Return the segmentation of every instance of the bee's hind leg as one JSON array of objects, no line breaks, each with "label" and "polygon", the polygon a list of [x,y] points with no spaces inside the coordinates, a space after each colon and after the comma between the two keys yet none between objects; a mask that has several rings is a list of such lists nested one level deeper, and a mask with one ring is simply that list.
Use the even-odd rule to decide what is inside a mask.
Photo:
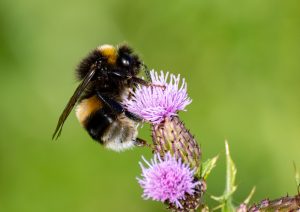
[{"label": "bee's hind leg", "polygon": [[129,110],[125,110],[125,113],[126,117],[127,117],[132,120],[137,122],[141,122],[145,120],[144,119],[136,114],[133,113],[128,111]]},{"label": "bee's hind leg", "polygon": [[151,147],[151,145],[147,143],[148,142],[140,138],[136,138],[135,143],[134,142],[135,146],[140,147]]}]

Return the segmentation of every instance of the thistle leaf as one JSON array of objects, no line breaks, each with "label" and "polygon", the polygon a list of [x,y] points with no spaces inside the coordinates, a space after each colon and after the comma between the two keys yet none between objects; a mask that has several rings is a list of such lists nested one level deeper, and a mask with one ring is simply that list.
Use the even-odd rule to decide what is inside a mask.
[{"label": "thistle leaf", "polygon": [[296,165],[295,162],[293,162],[295,175],[295,180],[298,187],[300,186],[300,177],[299,170],[298,170]]},{"label": "thistle leaf", "polygon": [[233,161],[231,158],[229,148],[228,142],[226,141],[225,141],[226,159],[226,186],[224,194],[224,195],[228,197],[226,199],[230,198],[232,194],[236,189],[235,181],[237,170]]},{"label": "thistle leaf", "polygon": [[245,205],[249,204],[249,203],[255,192],[256,188],[255,186],[254,186],[247,197],[244,201],[243,203],[247,204]]},{"label": "thistle leaf", "polygon": [[211,171],[216,167],[216,163],[219,157],[218,155],[210,159],[208,159],[202,164],[200,172],[200,177],[204,179],[205,180],[206,180]]},{"label": "thistle leaf", "polygon": [[226,184],[224,193],[220,197],[212,196],[210,197],[217,201],[221,203],[220,206],[222,212],[231,212],[236,210],[232,202],[232,196],[235,191],[236,191],[237,187],[235,184],[235,181],[237,170],[233,161],[231,158],[229,148],[228,142],[226,140],[225,143],[226,163]]}]

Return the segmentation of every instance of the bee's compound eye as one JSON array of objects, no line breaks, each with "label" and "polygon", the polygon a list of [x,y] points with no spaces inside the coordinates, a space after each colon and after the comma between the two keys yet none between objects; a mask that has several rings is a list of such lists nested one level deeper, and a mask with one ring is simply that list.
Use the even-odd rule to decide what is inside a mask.
[{"label": "bee's compound eye", "polygon": [[123,66],[129,66],[130,65],[130,61],[128,59],[124,58],[123,57],[121,61]]}]

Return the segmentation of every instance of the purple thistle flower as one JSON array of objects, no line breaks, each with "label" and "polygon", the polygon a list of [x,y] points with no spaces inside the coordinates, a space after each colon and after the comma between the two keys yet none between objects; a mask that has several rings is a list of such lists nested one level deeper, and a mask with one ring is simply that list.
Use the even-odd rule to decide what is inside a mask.
[{"label": "purple thistle flower", "polygon": [[192,195],[194,194],[196,186],[200,184],[200,182],[194,180],[195,168],[193,171],[188,164],[183,163],[181,159],[177,159],[168,152],[165,155],[163,159],[157,154],[155,154],[153,159],[151,159],[150,163],[143,157],[144,162],[147,164],[148,168],[145,168],[140,161],[140,165],[142,169],[142,179],[137,178],[140,185],[143,189],[143,199],[152,199],[157,201],[166,202],[173,204],[178,208],[184,208],[180,202],[180,201],[185,199],[187,194]]},{"label": "purple thistle flower", "polygon": [[140,163],[142,170],[142,179],[138,178],[138,182],[143,189],[143,195],[144,199],[151,199],[163,202],[168,205],[168,209],[175,211],[194,211],[200,206],[205,190],[205,182],[200,179],[200,166],[201,152],[198,144],[193,135],[185,128],[184,124],[179,118],[177,114],[179,110],[184,110],[187,105],[191,103],[191,99],[187,96],[187,85],[184,79],[180,79],[180,75],[176,76],[172,74],[162,72],[158,73],[153,70],[150,73],[152,85],[148,86],[139,85],[136,89],[132,91],[132,98],[124,100],[123,103],[127,110],[141,117],[145,120],[151,123],[153,144],[154,157],[149,163],[143,158],[148,167],[146,168]]},{"label": "purple thistle flower", "polygon": [[133,96],[130,100],[126,100],[123,102],[127,109],[137,115],[154,124],[157,124],[161,122],[166,118],[173,116],[176,116],[179,109],[184,111],[186,106],[190,104],[192,100],[188,97],[187,92],[187,85],[184,78],[180,79],[180,75],[176,76],[167,72],[165,75],[161,70],[160,74],[159,74],[153,70],[149,73],[152,81],[153,86],[137,86],[137,89],[134,91]]}]

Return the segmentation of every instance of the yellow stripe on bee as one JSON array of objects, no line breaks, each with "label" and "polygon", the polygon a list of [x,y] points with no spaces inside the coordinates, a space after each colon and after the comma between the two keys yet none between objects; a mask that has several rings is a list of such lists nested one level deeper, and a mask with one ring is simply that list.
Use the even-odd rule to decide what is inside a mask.
[{"label": "yellow stripe on bee", "polygon": [[109,45],[105,44],[107,45],[102,45],[99,47],[98,48],[102,55],[106,57],[108,62],[108,63],[113,64],[117,63],[116,62],[117,56],[117,51],[115,47],[111,45]]},{"label": "yellow stripe on bee", "polygon": [[85,99],[80,102],[76,108],[76,116],[79,121],[82,124],[80,125],[84,125],[85,120],[94,112],[102,108],[102,103],[96,96],[92,96],[91,98]]}]

